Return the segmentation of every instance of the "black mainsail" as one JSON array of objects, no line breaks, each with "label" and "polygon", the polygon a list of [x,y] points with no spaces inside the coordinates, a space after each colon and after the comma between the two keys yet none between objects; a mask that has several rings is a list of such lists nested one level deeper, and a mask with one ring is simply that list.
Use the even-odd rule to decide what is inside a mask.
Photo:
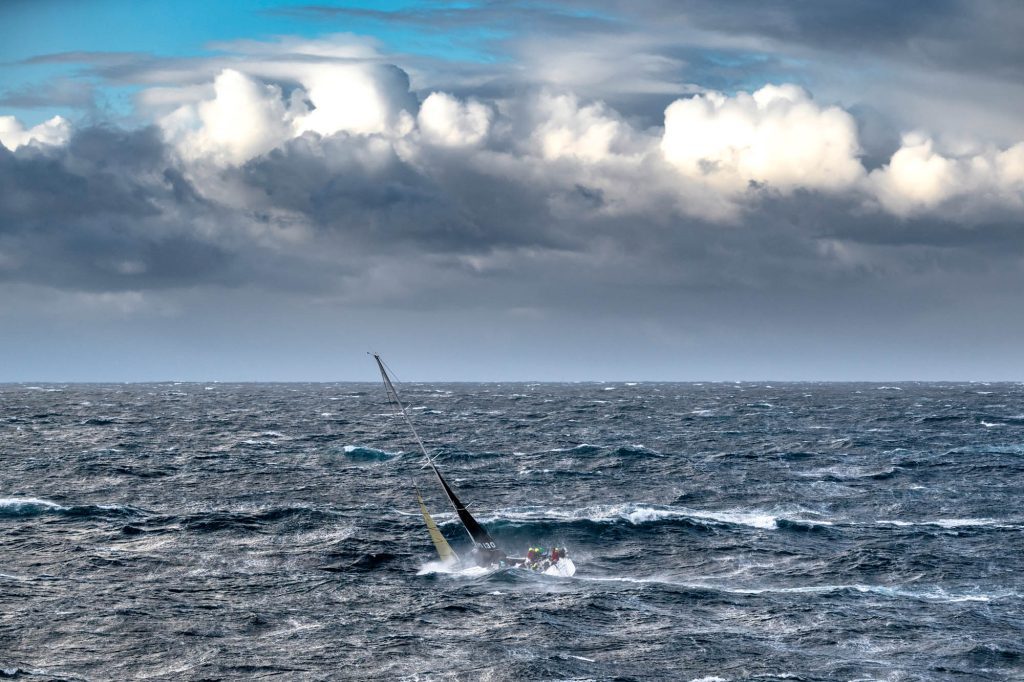
[{"label": "black mainsail", "polygon": [[426,461],[436,476],[452,506],[473,542],[478,564],[488,564],[495,563],[505,558],[505,553],[501,551],[484,527],[474,518],[446,481],[426,450],[400,399],[378,353],[372,353],[380,371],[388,398],[397,407],[411,431]]}]

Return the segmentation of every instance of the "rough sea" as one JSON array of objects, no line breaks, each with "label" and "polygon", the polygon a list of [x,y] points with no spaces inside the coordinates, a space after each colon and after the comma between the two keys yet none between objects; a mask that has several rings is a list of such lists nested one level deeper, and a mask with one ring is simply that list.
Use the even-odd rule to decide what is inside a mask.
[{"label": "rough sea", "polygon": [[0,386],[0,678],[33,680],[224,679],[345,680],[1024,680],[1024,386],[1017,384],[406,384],[398,387],[425,442],[453,486],[505,550],[520,555],[530,544],[567,545],[579,571],[574,578],[553,578],[510,569],[482,575],[441,570],[416,505],[416,484],[453,547],[464,550],[469,540],[415,452],[415,441],[390,410],[380,384],[180,384]]}]

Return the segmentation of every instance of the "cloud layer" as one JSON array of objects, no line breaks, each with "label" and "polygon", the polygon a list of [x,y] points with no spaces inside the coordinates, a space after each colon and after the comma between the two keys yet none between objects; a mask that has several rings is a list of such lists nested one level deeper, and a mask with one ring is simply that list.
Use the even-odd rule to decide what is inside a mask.
[{"label": "cloud layer", "polygon": [[[118,289],[193,285],[200,270],[216,266],[210,281],[288,281],[329,290],[352,268],[385,249],[422,248],[454,266],[485,273],[549,253],[555,258],[606,249],[636,255],[665,238],[663,224],[687,225],[694,234],[763,219],[765,209],[818,195],[843,224],[902,221],[931,214],[970,226],[978,217],[1019,212],[1024,204],[1024,142],[1005,149],[980,144],[942,151],[934,138],[909,132],[886,163],[869,171],[862,162],[857,119],[839,105],[816,102],[804,88],[784,83],[730,94],[709,90],[670,101],[659,125],[642,127],[604,102],[545,86],[490,100],[437,91],[416,95],[407,74],[365,45],[346,36],[339,42],[248,44],[253,58],[233,65],[203,64],[170,80],[166,70],[138,96],[139,106],[152,116],[153,126],[134,132],[85,127],[75,131],[60,116],[29,129],[10,116],[0,119],[0,141],[9,151],[3,163],[15,189],[5,197],[5,277],[44,281],[37,259],[69,257],[80,241],[98,254],[65,272],[66,285]],[[272,269],[321,258],[336,253],[337,260],[305,273],[278,275]],[[632,241],[616,231],[623,222],[631,225]],[[47,226],[45,240],[32,225]],[[812,247],[833,257],[840,251]]]},{"label": "cloud layer", "polygon": [[[991,301],[1024,282],[1024,141],[1012,126],[945,126],[938,115],[903,121],[872,86],[855,97],[789,66],[821,47],[783,3],[758,10],[769,30],[734,27],[711,3],[693,2],[685,12],[635,10],[634,20],[651,22],[643,36],[597,17],[577,21],[540,12],[535,35],[502,43],[519,60],[486,65],[418,59],[351,35],[222,43],[215,54],[190,59],[65,55],[60,59],[92,61],[94,77],[137,89],[132,122],[58,117],[30,126],[0,115],[0,299],[38,298],[38,309],[105,311],[113,317],[186,318],[210,299],[224,302],[234,315],[257,317],[261,305],[306,309],[309,321],[326,311],[400,310],[479,318],[499,315],[540,335],[587,316],[638,330],[653,344],[674,349],[757,333],[770,348],[774,334],[807,336],[822,319],[853,335],[866,319],[877,328],[898,328],[913,316],[928,329],[941,328],[942,310],[978,311],[974,297]],[[915,55],[900,48],[907,33],[936,31],[898,20],[878,42],[902,78],[921,67]],[[674,26],[693,43],[684,47],[657,26]],[[915,91],[922,109],[933,95],[930,84]],[[387,20],[427,22],[427,16],[402,13]],[[831,17],[821,16],[821,32],[838,31]],[[964,97],[961,106],[984,109],[984,103]],[[928,43],[936,61],[955,62]],[[499,23],[516,14],[515,4],[497,17]],[[841,43],[836,51],[852,55],[857,46]],[[545,39],[561,29],[563,44]]]}]

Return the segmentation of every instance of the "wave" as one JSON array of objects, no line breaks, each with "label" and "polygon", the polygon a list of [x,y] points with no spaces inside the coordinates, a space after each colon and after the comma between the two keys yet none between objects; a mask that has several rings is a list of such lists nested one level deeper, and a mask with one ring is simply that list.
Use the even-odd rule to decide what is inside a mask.
[{"label": "wave", "polygon": [[847,593],[873,594],[890,598],[902,598],[933,602],[949,603],[970,602],[987,602],[1003,599],[1019,599],[1023,596],[1020,592],[1008,591],[993,593],[982,593],[972,592],[960,593],[950,592],[940,587],[935,587],[929,590],[910,590],[895,586],[856,584],[832,585],[727,589],[726,591],[738,594],[762,594],[766,593],[787,594],[809,593],[814,594]]},{"label": "wave", "polygon": [[354,445],[346,445],[343,449],[345,456],[355,461],[383,461],[390,460],[398,455],[374,448]]},{"label": "wave", "polygon": [[81,424],[85,426],[107,426],[119,423],[117,419],[98,417],[84,419]]},{"label": "wave", "polygon": [[1019,528],[1023,520],[983,518],[976,518],[960,519],[952,518],[950,519],[929,519],[914,521],[879,519],[876,523],[880,525],[887,525],[903,527],[935,526],[948,529],[988,527],[999,528]]},{"label": "wave", "polygon": [[[306,526],[316,526],[327,520],[335,520],[337,513],[326,510],[302,506],[295,507],[278,507],[249,511],[232,511],[216,510],[198,513],[180,519],[181,525],[186,530],[198,532],[213,532],[225,530],[258,530],[269,524],[283,522],[291,522]],[[173,520],[174,517],[153,520],[160,523]]]},{"label": "wave", "polygon": [[615,449],[611,454],[614,456],[655,457],[663,457],[664,455],[657,451],[636,443],[635,445],[621,446]]},{"label": "wave", "polygon": [[990,665],[998,666],[1012,664],[1024,657],[1024,651],[994,644],[995,643],[986,643],[975,645],[961,654],[964,657]]},{"label": "wave", "polygon": [[133,516],[144,512],[129,506],[117,505],[78,505],[66,506],[47,500],[36,498],[0,498],[0,519],[7,518],[19,518],[36,517],[46,515],[55,515],[81,517],[108,517]]},{"label": "wave", "polygon": [[56,513],[67,509],[68,508],[50,501],[36,498],[0,498],[0,517],[11,516],[32,516],[52,512]]},{"label": "wave", "polygon": [[835,594],[839,593],[862,594],[871,594],[892,598],[911,599],[936,603],[987,602],[1008,599],[1024,599],[1024,593],[1012,590],[1006,590],[995,592],[952,592],[940,586],[935,586],[928,589],[911,590],[900,586],[859,584],[817,585],[795,586],[732,586],[696,581],[679,581],[659,576],[643,577],[602,577],[576,576],[576,579],[593,582],[618,582],[640,584],[651,584],[736,595],[809,594]]},{"label": "wave", "polygon": [[802,478],[839,483],[860,480],[885,480],[893,478],[900,474],[903,467],[895,465],[881,468],[866,466],[833,466],[803,473],[795,474]]},{"label": "wave", "polygon": [[[636,526],[669,522],[682,522],[693,525],[743,526],[760,530],[778,529],[780,520],[785,522],[787,528],[805,528],[811,526],[830,526],[830,521],[814,518],[795,517],[774,512],[755,510],[731,510],[709,511],[676,506],[650,505],[639,503],[627,503],[616,505],[597,505],[569,511],[549,509],[504,510],[482,520],[488,523],[507,523],[511,525],[520,525],[536,523],[584,523],[607,524],[626,523]],[[807,515],[814,513],[800,509],[797,514]]]},{"label": "wave", "polygon": [[542,451],[538,454],[555,453],[589,454],[598,452],[602,450],[601,446],[594,445],[586,443],[582,443],[570,448],[559,447]]},{"label": "wave", "polygon": [[777,518],[776,525],[779,529],[800,532],[823,532],[833,525],[831,521],[818,520],[812,521],[783,518]]}]

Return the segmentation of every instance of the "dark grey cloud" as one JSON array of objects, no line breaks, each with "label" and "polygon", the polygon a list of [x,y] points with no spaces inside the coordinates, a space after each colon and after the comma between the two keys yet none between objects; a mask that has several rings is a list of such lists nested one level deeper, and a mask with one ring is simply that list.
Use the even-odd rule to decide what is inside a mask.
[{"label": "dark grey cloud", "polygon": [[249,187],[259,189],[272,205],[299,213],[324,231],[337,234],[367,250],[390,252],[461,253],[522,246],[554,247],[566,241],[552,231],[552,220],[544,208],[544,196],[514,177],[497,177],[472,171],[458,154],[433,151],[430,175],[426,175],[390,153],[385,162],[369,169],[357,158],[365,141],[341,135],[324,142],[322,150],[310,150],[310,140],[300,138],[235,170]]},{"label": "dark grey cloud", "polygon": [[[227,206],[194,184],[153,129],[128,130],[80,129],[65,148],[0,151],[0,178],[7,190],[0,201],[0,276],[6,284],[37,287],[22,295],[48,300],[38,289],[116,297],[86,299],[75,316],[110,305],[146,311],[152,295],[172,312],[147,323],[173,338],[182,324],[225,358],[239,351],[243,360],[216,361],[197,345],[186,365],[221,377],[227,366],[236,377],[317,378],[317,367],[288,360],[254,364],[245,352],[301,353],[302,344],[258,328],[257,319],[287,320],[300,336],[335,317],[354,345],[389,349],[415,326],[417,346],[466,348],[435,374],[462,378],[509,378],[510,374],[486,374],[490,362],[532,378],[607,376],[702,378],[851,376],[835,370],[842,357],[866,359],[864,347],[874,347],[877,369],[852,376],[940,376],[947,351],[917,350],[918,364],[905,372],[883,356],[942,332],[942,319],[974,317],[972,337],[1013,333],[1015,317],[997,309],[1001,293],[1021,286],[1019,225],[1008,223],[970,226],[932,218],[901,220],[814,192],[782,197],[766,192],[738,224],[724,224],[672,214],[605,215],[602,193],[580,186],[561,188],[476,169],[456,152],[439,152],[428,174],[395,156],[368,172],[360,160],[362,140],[341,135],[321,141],[307,135],[242,166],[216,171],[231,187],[240,182],[252,198],[247,207]],[[273,229],[282,212],[311,226],[304,240],[259,242],[262,227]],[[963,348],[955,335],[943,337],[951,355]],[[624,348],[644,349],[646,360],[622,356]],[[492,338],[493,333],[518,340],[516,348]]]},{"label": "dark grey cloud", "polygon": [[[971,226],[933,216],[905,220],[860,207],[857,200],[806,191],[785,198],[769,191],[747,209],[740,224],[724,224],[656,209],[646,213],[606,214],[603,192],[580,184],[557,186],[536,178],[491,172],[469,162],[463,150],[431,150],[418,168],[390,152],[367,167],[365,157],[371,138],[341,134],[323,140],[307,134],[243,165],[211,171],[227,186],[243,189],[247,206],[227,205],[197,187],[154,129],[89,128],[77,131],[66,146],[0,151],[0,174],[5,190],[0,200],[0,249],[5,255],[2,278],[73,290],[108,291],[224,286],[277,288],[348,295],[370,268],[390,269],[412,299],[425,279],[438,278],[449,291],[430,305],[459,306],[478,297],[512,307],[539,302],[568,309],[594,305],[606,310],[656,310],[671,306],[675,296],[725,296],[731,291],[801,292],[915,275],[925,265],[938,272],[984,267],[991,271],[1012,270],[1023,251],[1019,225],[1009,217]],[[303,239],[263,242],[258,235],[279,228],[282,221],[304,225]],[[854,249],[854,255],[840,257],[836,244]]]},{"label": "dark grey cloud", "polygon": [[166,205],[176,202],[173,185],[159,174],[166,165],[165,150],[154,128],[131,131],[92,127],[76,133],[65,147],[23,148],[14,153],[0,148],[0,179],[5,189],[0,200],[0,247],[6,255],[7,268],[0,268],[0,277],[8,281],[22,281],[76,290],[111,290],[182,285],[185,281],[206,282],[228,256],[215,246],[189,236],[180,225],[166,224]]},{"label": "dark grey cloud", "polygon": [[1015,78],[1024,60],[1024,47],[1018,37],[1024,28],[1024,6],[1012,0],[909,0],[897,3],[875,0],[856,2],[797,0],[770,3],[742,0],[726,4],[703,0],[688,0],[667,11],[664,5],[659,7],[639,5],[636,11],[650,20],[678,19],[705,28],[772,39],[782,45],[802,45],[824,52],[839,52],[897,59],[950,70],[963,70]]}]

